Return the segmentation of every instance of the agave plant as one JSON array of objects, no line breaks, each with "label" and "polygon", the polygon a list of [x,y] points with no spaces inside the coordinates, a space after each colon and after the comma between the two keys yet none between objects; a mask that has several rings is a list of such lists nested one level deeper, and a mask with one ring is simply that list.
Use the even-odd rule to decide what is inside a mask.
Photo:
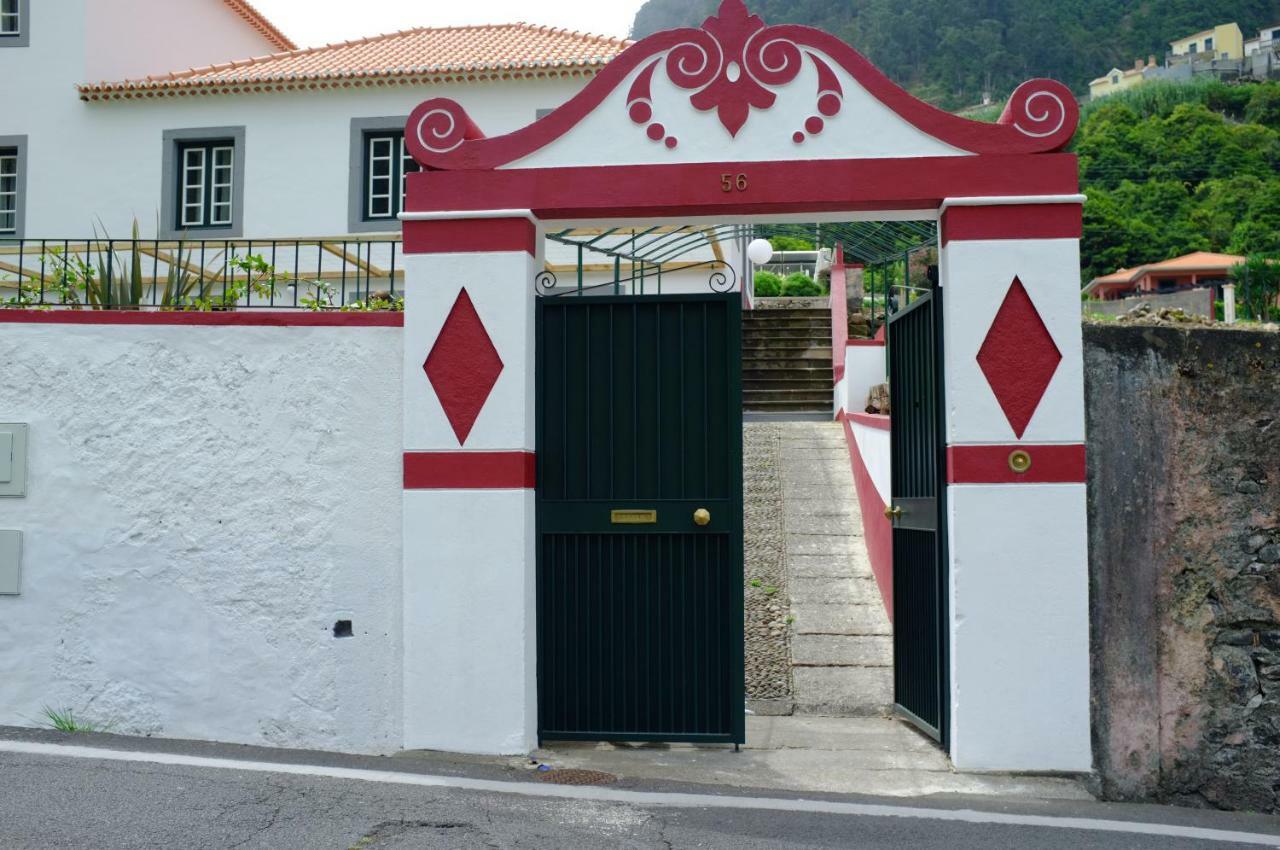
[{"label": "agave plant", "polygon": [[98,309],[136,308],[142,304],[144,289],[141,256],[137,248],[140,236],[138,223],[135,218],[132,225],[132,241],[131,260],[127,269],[117,256],[114,245],[103,226],[101,237],[95,224],[92,246],[96,275],[91,275],[85,282],[86,301],[92,306]]}]

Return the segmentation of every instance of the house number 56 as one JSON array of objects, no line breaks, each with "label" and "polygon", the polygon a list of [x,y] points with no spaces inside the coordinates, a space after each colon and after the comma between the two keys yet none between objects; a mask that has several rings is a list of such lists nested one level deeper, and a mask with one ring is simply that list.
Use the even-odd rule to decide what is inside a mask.
[{"label": "house number 56", "polygon": [[728,193],[736,191],[740,192],[745,191],[748,187],[747,177],[744,173],[735,174],[725,173],[721,175],[721,188],[723,192]]}]

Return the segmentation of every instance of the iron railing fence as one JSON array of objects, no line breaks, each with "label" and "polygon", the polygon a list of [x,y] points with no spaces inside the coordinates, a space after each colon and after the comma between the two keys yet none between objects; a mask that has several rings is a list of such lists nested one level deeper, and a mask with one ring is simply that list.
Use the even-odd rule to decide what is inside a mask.
[{"label": "iron railing fence", "polygon": [[0,308],[206,310],[264,309],[357,310],[403,308],[403,248],[400,236],[360,238],[224,239],[120,239],[102,238],[64,239],[0,238]]}]

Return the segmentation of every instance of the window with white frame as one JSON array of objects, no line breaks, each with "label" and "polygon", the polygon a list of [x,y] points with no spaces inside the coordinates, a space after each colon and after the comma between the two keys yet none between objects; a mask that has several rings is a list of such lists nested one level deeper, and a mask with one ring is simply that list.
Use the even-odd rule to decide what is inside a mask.
[{"label": "window with white frame", "polygon": [[362,211],[364,221],[395,219],[403,209],[407,175],[419,171],[419,165],[406,150],[403,131],[389,131],[367,132],[364,137],[364,195]]},{"label": "window with white frame", "polygon": [[226,227],[233,225],[235,159],[236,153],[233,139],[211,141],[183,142],[178,145],[178,182],[177,225],[179,229]]},{"label": "window with white frame", "polygon": [[12,235],[17,234],[19,201],[18,193],[19,161],[18,150],[14,148],[0,148],[0,235]]},{"label": "window with white frame", "polygon": [[21,0],[0,0],[0,37],[16,37],[21,35],[23,26]]}]

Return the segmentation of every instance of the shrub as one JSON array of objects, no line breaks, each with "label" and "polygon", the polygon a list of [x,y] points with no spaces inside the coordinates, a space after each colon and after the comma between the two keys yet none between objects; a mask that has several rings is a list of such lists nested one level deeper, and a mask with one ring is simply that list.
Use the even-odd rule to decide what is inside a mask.
[{"label": "shrub", "polygon": [[783,279],[778,275],[767,271],[756,271],[754,279],[754,291],[756,296],[763,297],[776,297],[782,294]]},{"label": "shrub", "polygon": [[814,250],[814,243],[810,240],[798,236],[780,235],[770,237],[769,241],[775,251],[810,251]]},{"label": "shrub", "polygon": [[782,283],[781,294],[786,297],[811,297],[823,294],[821,288],[817,283],[802,272],[796,272],[789,275]]}]

